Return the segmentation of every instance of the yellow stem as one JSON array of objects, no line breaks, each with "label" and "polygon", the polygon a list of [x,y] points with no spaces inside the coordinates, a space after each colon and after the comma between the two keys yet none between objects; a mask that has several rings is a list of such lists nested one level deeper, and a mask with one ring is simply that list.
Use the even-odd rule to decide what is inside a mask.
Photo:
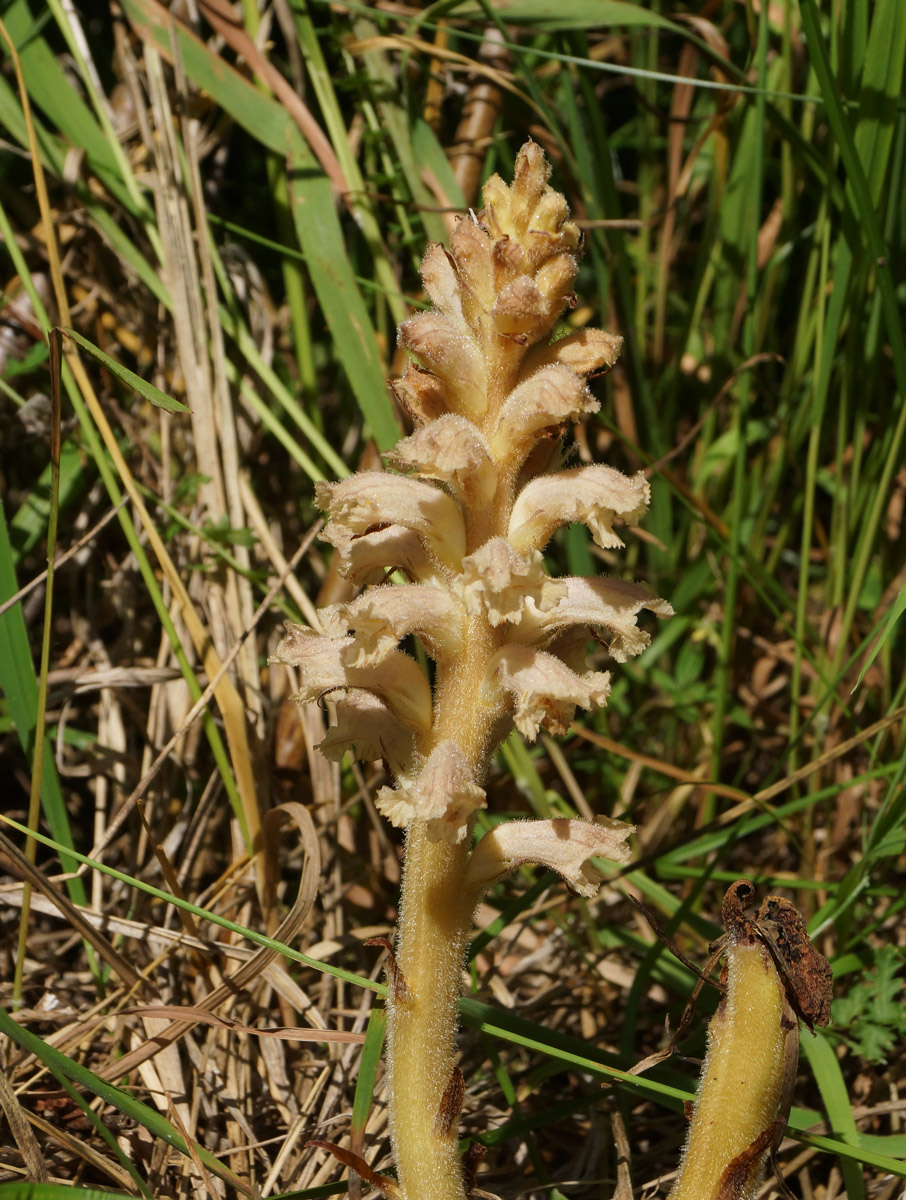
[{"label": "yellow stem", "polygon": [[731,941],[727,954],[727,992],[708,1028],[708,1051],[702,1068],[701,1083],[680,1173],[668,1200],[743,1200],[755,1194],[767,1145],[753,1152],[752,1162],[737,1164],[732,1182],[727,1170],[767,1132],[777,1116],[784,1085],[787,1037],[799,1035],[797,1026],[785,1019],[782,986],[768,951],[757,940],[735,944]]},{"label": "yellow stem", "polygon": [[469,852],[468,841],[455,846],[428,841],[423,824],[416,823],[409,834],[403,885],[397,961],[407,990],[395,996],[392,978],[388,1015],[389,1110],[401,1189],[405,1200],[463,1200],[465,1194],[458,1145],[458,1110],[444,1118],[444,1101],[454,1083],[456,1015],[466,942],[470,930],[474,900],[464,891],[463,880]]},{"label": "yellow stem", "polygon": [[[456,1007],[460,993],[465,950],[477,896],[463,884],[471,849],[471,837],[456,845],[428,840],[425,824],[417,822],[408,831],[397,943],[397,964],[403,982],[396,993],[391,971],[388,1010],[388,1050],[390,1129],[404,1200],[463,1200],[465,1194],[458,1145],[459,1103],[448,1111],[456,1089]],[[438,661],[434,743],[453,738],[472,766],[476,783],[483,779],[489,736],[501,712],[480,707],[480,682],[500,638],[481,619],[471,620],[462,656],[453,661]]]}]

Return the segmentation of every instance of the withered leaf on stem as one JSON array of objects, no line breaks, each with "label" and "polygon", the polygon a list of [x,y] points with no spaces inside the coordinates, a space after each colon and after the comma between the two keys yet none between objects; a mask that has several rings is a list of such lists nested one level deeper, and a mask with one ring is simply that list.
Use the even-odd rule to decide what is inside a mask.
[{"label": "withered leaf on stem", "polygon": [[455,1135],[456,1124],[459,1119],[465,1094],[465,1082],[463,1074],[459,1067],[455,1066],[451,1074],[450,1080],[444,1093],[439,1110],[435,1119],[434,1132],[440,1138],[448,1138]]},{"label": "withered leaf on stem", "polygon": [[402,1193],[397,1181],[390,1177],[375,1172],[365,1160],[352,1151],[324,1139],[310,1139],[305,1144],[309,1147],[316,1147],[326,1150],[338,1161],[357,1173],[366,1183],[390,1200],[402,1200]]},{"label": "withered leaf on stem", "polygon": [[715,1200],[736,1200],[749,1194],[753,1185],[758,1180],[766,1150],[770,1147],[777,1125],[782,1131],[785,1122],[775,1122],[769,1126],[752,1142],[748,1148],[730,1162],[721,1177],[718,1192]]}]

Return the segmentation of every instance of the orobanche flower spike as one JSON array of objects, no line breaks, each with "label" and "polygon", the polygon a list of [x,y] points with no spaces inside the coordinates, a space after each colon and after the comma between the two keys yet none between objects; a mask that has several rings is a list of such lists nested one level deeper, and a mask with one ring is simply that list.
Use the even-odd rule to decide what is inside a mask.
[{"label": "orobanche flower spike", "polygon": [[781,897],[767,897],[754,919],[744,911],[754,898],[755,887],[743,878],[729,887],[722,906],[726,935],[715,945],[711,962],[724,954],[724,996],[708,1028],[707,1052],[677,1180],[667,1200],[756,1200],[768,1158],[781,1140],[789,1114],[798,1063],[800,1018],[812,1031],[815,1024],[826,1026],[830,1020],[833,977],[830,965],[809,939],[804,920],[791,902]]},{"label": "orobanche flower spike", "polygon": [[[548,167],[539,147],[530,142],[519,152],[511,187],[494,175],[483,188],[484,209],[459,221],[448,248],[433,244],[422,263],[422,279],[434,307],[407,320],[400,328],[400,343],[415,357],[394,389],[415,427],[387,457],[389,471],[364,472],[317,490],[328,519],[325,537],[335,547],[343,574],[365,590],[355,601],[320,611],[323,633],[291,625],[275,654],[298,670],[302,701],[329,695],[337,701],[337,718],[322,746],[324,754],[382,758],[395,782],[378,793],[377,805],[391,823],[408,831],[401,918],[389,998],[388,1074],[391,1131],[403,1200],[453,1200],[465,1194],[455,1132],[463,1088],[454,1055],[455,1018],[464,950],[476,905],[487,887],[523,862],[546,863],[582,894],[593,894],[600,877],[588,863],[594,856],[627,862],[628,825],[564,820],[502,824],[471,849],[474,815],[488,803],[483,785],[490,756],[514,725],[526,738],[566,732],[577,708],[593,709],[606,704],[611,676],[585,667],[589,628],[619,662],[642,651],[650,639],[636,622],[642,608],[666,617],[672,609],[643,586],[614,579],[550,578],[542,554],[559,526],[584,521],[600,548],[621,548],[620,526],[636,524],[649,504],[648,482],[602,465],[564,468],[560,439],[571,423],[599,410],[586,381],[614,365],[622,339],[588,328],[551,342],[554,325],[571,302],[580,237],[562,196],[547,186]],[[397,646],[414,634],[435,664],[433,688],[415,660]]]}]

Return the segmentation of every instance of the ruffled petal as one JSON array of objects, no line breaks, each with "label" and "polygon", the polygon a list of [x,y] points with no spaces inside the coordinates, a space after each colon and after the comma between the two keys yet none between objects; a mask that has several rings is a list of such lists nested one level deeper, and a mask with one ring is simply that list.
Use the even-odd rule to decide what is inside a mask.
[{"label": "ruffled petal", "polygon": [[375,798],[375,803],[378,810],[395,828],[407,828],[414,818],[416,812],[417,802],[410,788],[400,781],[396,788],[384,786],[379,789]]},{"label": "ruffled petal", "polygon": [[398,775],[410,769],[415,748],[415,741],[412,729],[401,722],[378,696],[358,689],[347,694],[335,703],[336,719],[317,748],[331,761],[340,761],[346,751],[362,762],[384,761],[393,774]]},{"label": "ruffled petal", "polygon": [[285,635],[277,647],[272,661],[283,662],[296,668],[299,674],[300,690],[297,698],[302,702],[316,700],[326,693],[337,689],[360,688],[377,693],[400,719],[423,733],[430,730],[432,723],[432,705],[431,688],[426,676],[414,659],[395,649],[376,666],[363,668],[348,666],[346,656],[355,639],[325,637],[306,627],[287,622]]},{"label": "ruffled petal", "polygon": [[504,537],[491,538],[479,550],[462,560],[463,571],[456,582],[469,612],[476,615],[485,612],[492,627],[508,622],[519,623],[530,600],[539,611],[548,611],[566,594],[564,584],[548,576],[544,569],[542,554],[534,549],[519,555]]},{"label": "ruffled petal", "polygon": [[564,734],[573,720],[577,705],[588,710],[605,706],[610,690],[610,674],[605,672],[587,672],[580,674],[572,670],[553,654],[519,645],[509,645],[500,650],[492,662],[491,670],[498,686],[510,693],[515,704],[514,723],[524,737],[533,741],[542,727],[556,736]]},{"label": "ruffled petal", "polygon": [[414,820],[427,821],[429,838],[433,841],[461,842],[468,834],[472,813],[486,805],[486,793],[474,780],[474,774],[458,745],[450,739],[441,743],[433,750],[417,775],[401,781],[396,789],[382,788],[377,797],[377,808],[397,827],[406,827]]},{"label": "ruffled petal", "polygon": [[498,825],[482,837],[471,856],[465,884],[481,896],[494,883],[523,864],[538,864],[556,871],[574,891],[587,898],[595,895],[604,876],[589,861],[594,857],[606,858],[623,866],[631,861],[631,851],[625,843],[636,827],[607,817],[599,817],[595,823],[562,818],[546,821],[511,821]]},{"label": "ruffled petal", "polygon": [[399,468],[415,467],[423,477],[443,480],[452,487],[460,497],[472,503],[486,503],[492,497],[496,487],[496,474],[487,443],[475,425],[464,417],[449,414],[425,425],[414,434],[400,441],[386,459]]},{"label": "ruffled petal", "polygon": [[524,370],[529,371],[556,364],[561,365],[584,377],[595,375],[608,370],[614,365],[621,351],[624,338],[596,329],[586,328],[566,336],[549,345],[535,348],[526,358]]},{"label": "ruffled petal", "polygon": [[515,388],[503,405],[497,427],[490,441],[492,451],[499,460],[516,448],[528,450],[546,428],[560,426],[565,422],[575,420],[579,415],[597,412],[600,406],[580,377],[565,367],[553,366],[540,370]]},{"label": "ruffled petal", "polygon": [[597,544],[604,549],[621,547],[623,543],[612,527],[616,518],[629,525],[636,524],[648,507],[650,488],[641,471],[631,478],[610,467],[596,465],[566,470],[534,479],[525,486],[517,498],[510,517],[508,540],[520,551],[533,547],[543,549],[556,529],[571,522],[583,522],[588,526]]},{"label": "ruffled petal", "polygon": [[430,559],[418,534],[414,530],[393,524],[354,538],[339,548],[341,574],[358,586],[381,583],[389,573],[398,570],[408,579],[422,582],[432,580],[437,574],[436,564]]},{"label": "ruffled petal", "polygon": [[558,581],[565,587],[565,594],[556,605],[542,612],[532,605],[517,629],[512,632],[510,640],[523,643],[540,644],[574,626],[586,626],[607,631],[609,652],[616,661],[622,662],[641,653],[650,642],[650,635],[637,626],[637,615],[644,608],[662,618],[671,616],[674,610],[666,601],[657,597],[644,585],[610,578],[571,577]]},{"label": "ruffled petal", "polygon": [[461,650],[465,613],[462,605],[447,592],[431,585],[413,584],[396,586],[386,585],[370,590],[350,603],[331,606],[319,611],[324,632],[333,637],[344,637],[350,630],[354,636],[352,643],[344,653],[344,660],[349,667],[375,666],[389,655],[403,638],[412,633],[418,633],[433,659],[440,654],[455,655]]},{"label": "ruffled petal", "polygon": [[317,503],[328,513],[329,523],[323,537],[339,549],[347,548],[352,540],[381,526],[396,524],[413,530],[442,564],[457,569],[465,552],[465,532],[461,509],[453,498],[435,485],[395,474],[374,471],[358,473],[340,482],[332,484],[319,483],[316,488]]}]

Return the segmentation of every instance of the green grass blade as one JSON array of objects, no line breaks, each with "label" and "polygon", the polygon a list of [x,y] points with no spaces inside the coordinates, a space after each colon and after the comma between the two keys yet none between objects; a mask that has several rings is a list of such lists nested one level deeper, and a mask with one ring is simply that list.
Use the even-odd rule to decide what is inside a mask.
[{"label": "green grass blade", "polygon": [[889,166],[891,149],[897,117],[897,108],[903,97],[904,67],[906,60],[906,25],[901,4],[894,0],[878,0],[874,9],[860,86],[858,117],[853,138],[854,148],[863,166],[872,203],[876,206],[880,203]]},{"label": "green grass blade", "polygon": [[906,584],[899,591],[885,618],[883,628],[879,633],[860,671],[859,676],[853,688],[854,691],[861,685],[867,672],[885,645],[892,637],[894,628],[906,610]]},{"label": "green grass blade", "polygon": [[351,1133],[354,1145],[363,1146],[365,1129],[372,1106],[377,1075],[383,1047],[386,1025],[386,1010],[382,1007],[374,1007],[370,1014],[364,1043],[359,1061],[351,1124]]},{"label": "green grass blade", "polygon": [[60,63],[42,36],[35,36],[35,21],[26,0],[16,0],[4,13],[4,21],[11,36],[19,48],[19,56],[29,95],[68,142],[84,150],[91,168],[118,202],[135,215],[147,211],[144,205],[139,204],[123,182],[120,169],[121,165],[92,113],[68,79]]},{"label": "green grass blade", "polygon": [[107,1143],[115,1157],[132,1179],[139,1194],[147,1200],[153,1200],[153,1195],[129,1157],[119,1143],[115,1135],[107,1126],[100,1116],[81,1093],[69,1080],[66,1075],[54,1066],[50,1066],[50,1070],[62,1089],[82,1112],[85,1120],[93,1127],[98,1138]]},{"label": "green grass blade", "polygon": [[103,364],[115,375],[141,396],[155,406],[172,413],[181,412],[186,414],[190,411],[187,406],[169,396],[112,358],[71,328],[63,327],[63,333],[80,346],[90,355]]},{"label": "green grass blade", "polygon": [[389,397],[372,324],[351,270],[329,183],[326,178],[311,173],[309,160],[296,139],[296,149],[290,153],[291,204],[297,235],[309,266],[313,284],[338,355],[363,415],[380,450],[387,450],[400,438],[401,430]]},{"label": "green grass blade", "polygon": [[[59,1073],[112,1106],[187,1157],[191,1156],[186,1141],[161,1114],[136,1099],[129,1093],[102,1079],[79,1063],[69,1058],[15,1021],[0,1007],[0,1032],[31,1053],[54,1074]],[[230,1185],[247,1194],[248,1190],[234,1173],[203,1147],[194,1142],[192,1152],[212,1171]]]},{"label": "green grass blade", "polygon": [[[34,753],[35,716],[38,700],[38,688],[21,604],[16,604],[0,616],[0,683],[24,753],[30,761]],[[68,853],[74,846],[68,815],[57,772],[51,742],[45,738],[43,752],[42,808],[60,855],[61,867],[66,872],[74,872],[77,868],[76,860]],[[3,505],[0,498],[0,598],[7,599],[16,593],[18,586]],[[82,879],[67,880],[67,890],[74,903],[85,905],[87,901]]]},{"label": "green grass blade", "polygon": [[[51,480],[51,467],[47,466],[43,471],[8,523],[9,535],[14,568],[18,569],[22,559],[31,554],[46,535],[49,510],[48,500]],[[64,512],[81,494],[86,485],[86,473],[82,454],[75,441],[69,439],[62,444],[60,459],[60,513]]]},{"label": "green grass blade", "polygon": [[843,623],[844,635],[850,628],[874,546],[874,536],[887,503],[888,491],[893,475],[899,466],[906,427],[906,344],[902,319],[890,267],[888,253],[866,175],[855,144],[850,119],[845,111],[831,67],[821,29],[819,14],[815,0],[801,0],[803,27],[807,37],[811,61],[827,111],[828,120],[847,173],[847,191],[856,225],[848,232],[851,240],[864,238],[876,268],[876,284],[881,297],[881,307],[890,345],[897,390],[898,413],[888,444],[888,452],[879,476],[872,481],[873,500],[857,550],[851,578],[851,588]]},{"label": "green grass blade", "polygon": [[[804,1033],[799,1044],[808,1061],[820,1090],[832,1131],[846,1144],[855,1147],[859,1146],[859,1135],[852,1112],[846,1085],[833,1047],[829,1040],[817,1033],[814,1037]],[[840,1168],[843,1175],[848,1200],[864,1200],[865,1190],[862,1175],[856,1162],[849,1157],[840,1155]],[[906,1164],[902,1164],[902,1174],[906,1177]]]},{"label": "green grass blade", "polygon": [[[161,624],[168,637],[193,701],[200,698],[202,691],[191,663],[182,645],[143,543],[128,513],[120,512],[118,520],[133,552],[148,594]],[[121,505],[122,495],[112,464],[69,368],[64,359],[62,375],[67,394],[79,420],[82,438],[115,507]],[[202,716],[203,727],[232,806],[242,828],[244,821],[241,802],[226,748],[212,713],[208,709]],[[22,279],[28,279],[28,269],[15,239],[9,239],[9,253]],[[32,288],[32,301],[43,332],[49,333],[51,324],[40,299]],[[5,232],[9,227],[5,211],[0,204],[0,231]]]},{"label": "green grass blade", "polygon": [[171,37],[176,37],[185,73],[200,90],[207,93],[244,129],[263,145],[285,158],[292,135],[297,135],[293,121],[282,105],[241,75],[236,69],[216,54],[198,37],[179,22],[172,22],[166,10],[158,5],[146,4],[141,0],[124,0],[123,9],[140,38],[153,44],[164,58],[169,60],[171,56]]},{"label": "green grass blade", "polygon": [[[0,76],[0,125],[21,147],[28,148],[28,138],[25,121],[18,95],[3,76]],[[32,114],[36,139],[40,148],[42,161],[46,168],[59,177],[62,173],[65,156],[65,152],[58,141],[48,131],[36,114]],[[0,38],[0,51],[5,55],[6,43]]]},{"label": "green grass blade", "polygon": [[[297,427],[337,478],[342,478],[350,472],[323,434],[297,401],[275,370],[264,361],[248,329],[222,305],[219,316],[225,333],[233,338],[237,347],[249,366],[260,378],[280,406],[295,423]],[[287,448],[314,482],[324,478],[324,472],[313,464],[306,452],[294,442],[291,436],[259,398],[249,399],[262,421]],[[240,382],[240,375],[228,364],[227,369],[232,381]]]},{"label": "green grass blade", "polygon": [[[672,1086],[649,1076],[633,1076],[611,1064],[613,1057],[602,1052],[589,1051],[588,1045],[581,1040],[560,1034],[509,1012],[497,1010],[467,998],[460,1001],[460,1010],[465,1024],[513,1043],[553,1057],[570,1067],[604,1076],[642,1095],[646,1095],[672,1108],[695,1098],[691,1091]],[[788,1128],[797,1139],[839,1156],[854,1173],[858,1163],[874,1166],[899,1178],[906,1178],[906,1162],[874,1151],[855,1142],[810,1134],[804,1131],[813,1121],[813,1114],[801,1114],[794,1108]],[[865,1195],[861,1188],[849,1194],[857,1200]]]},{"label": "green grass blade", "polygon": [[[273,949],[288,959],[311,967],[349,983],[375,992],[382,995],[386,994],[386,986],[367,978],[309,957],[287,945],[257,932],[192,903],[178,896],[155,887],[140,879],[119,871],[76,851],[71,851],[71,858],[152,897],[190,913],[201,920],[209,922],[258,945]],[[36,832],[29,831],[26,826],[0,812],[0,822],[62,854],[66,850],[52,839]]]},{"label": "green grass blade", "polygon": [[443,193],[452,205],[464,211],[466,207],[465,198],[451,167],[449,160],[434,131],[424,119],[417,117],[412,124],[410,130],[413,148],[417,162],[428,168],[440,183]]},{"label": "green grass blade", "polygon": [[[396,278],[384,244],[382,228],[374,211],[367,187],[350,139],[332,71],[326,63],[322,43],[323,31],[316,29],[303,0],[294,5],[295,27],[311,85],[320,107],[324,125],[350,191],[349,202],[354,207],[356,219],[371,255],[376,283],[384,293],[392,320],[399,323],[406,316],[405,305],[399,293]],[[348,35],[348,21],[343,21],[337,32],[344,37]]]},{"label": "green grass blade", "polygon": [[172,311],[172,302],[166,287],[158,271],[148,260],[127,233],[120,226],[103,205],[86,195],[84,202],[89,216],[103,238],[113,247],[120,259],[134,271],[139,280],[167,311]]},{"label": "green grass blade", "polygon": [[[413,201],[421,210],[421,219],[426,240],[443,242],[447,240],[446,230],[441,214],[431,211],[438,203],[421,178],[421,164],[416,155],[409,113],[395,73],[385,52],[377,48],[363,51],[362,56],[368,75],[382,129],[392,141],[395,162],[404,176]],[[375,36],[378,31],[371,20],[360,18],[354,22],[354,35],[364,41]]]},{"label": "green grass blade", "polygon": [[[511,24],[526,24],[542,30],[561,31],[571,29],[585,30],[607,26],[626,28],[655,28],[669,30],[675,33],[683,33],[683,28],[660,14],[629,0],[508,0],[499,0],[494,6],[500,19]],[[482,9],[470,4],[456,5],[456,17],[475,17],[484,14]]]},{"label": "green grass blade", "polygon": [[198,88],[209,93],[239,124],[264,145],[290,160],[293,214],[299,241],[340,362],[380,449],[388,449],[401,434],[387,390],[371,320],[355,282],[329,182],[319,170],[285,108],[260,89],[253,86],[181,24],[164,25],[158,10],[137,0],[125,0],[125,11],[143,37],[151,40],[165,57],[169,57],[169,37],[176,35],[187,75]]}]

